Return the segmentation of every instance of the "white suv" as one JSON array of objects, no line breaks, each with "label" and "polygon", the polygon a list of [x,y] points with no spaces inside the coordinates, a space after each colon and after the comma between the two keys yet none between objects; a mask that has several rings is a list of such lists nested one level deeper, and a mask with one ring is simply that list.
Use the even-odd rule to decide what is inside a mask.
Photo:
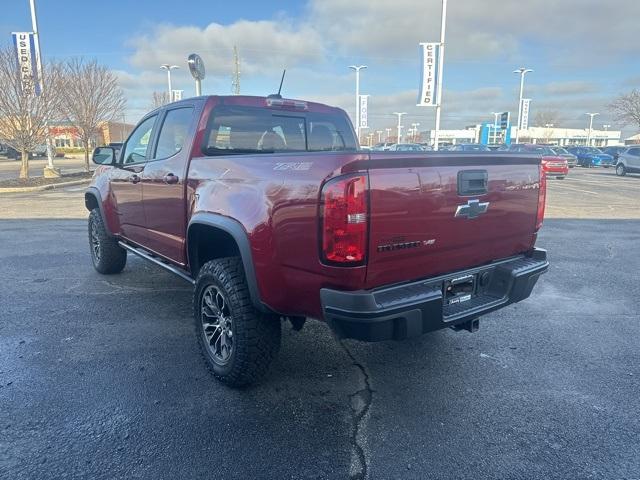
[{"label": "white suv", "polygon": [[616,175],[623,176],[627,173],[640,173],[640,145],[630,147],[620,153],[618,158],[618,162],[616,166]]}]

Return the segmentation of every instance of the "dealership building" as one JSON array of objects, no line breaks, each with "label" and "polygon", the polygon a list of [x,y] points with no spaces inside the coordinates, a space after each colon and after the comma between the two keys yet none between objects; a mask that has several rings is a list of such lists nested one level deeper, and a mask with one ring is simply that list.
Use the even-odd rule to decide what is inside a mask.
[{"label": "dealership building", "polygon": [[[439,130],[439,143],[444,144],[474,143],[491,144],[505,143],[509,144],[515,140],[517,128],[511,125],[508,129],[501,129],[488,122],[458,130]],[[586,145],[589,137],[588,129],[581,129],[546,127],[531,127],[520,132],[519,143],[550,144],[563,146],[578,145]],[[621,130],[602,130],[592,129],[591,134],[591,145],[598,147],[623,145],[624,143],[621,138]],[[432,130],[422,131],[420,137],[432,145],[436,133]]]}]

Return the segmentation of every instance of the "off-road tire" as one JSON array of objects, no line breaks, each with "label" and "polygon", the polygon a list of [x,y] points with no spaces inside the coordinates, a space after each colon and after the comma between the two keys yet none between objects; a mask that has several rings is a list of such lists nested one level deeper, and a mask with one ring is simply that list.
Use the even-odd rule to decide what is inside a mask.
[{"label": "off-road tire", "polygon": [[[209,261],[202,266],[196,280],[193,302],[195,327],[198,344],[208,367],[217,379],[231,387],[241,387],[255,383],[263,377],[279,351],[281,338],[281,325],[279,316],[263,314],[254,307],[251,300],[242,263],[239,257],[228,257]],[[203,320],[204,292],[213,288],[224,296],[228,306],[226,317],[232,319],[233,346],[226,364],[221,364],[220,359],[216,357],[215,346],[211,347],[211,339],[207,339]]]},{"label": "off-road tire", "polygon": [[93,209],[89,215],[88,226],[89,243],[91,256],[94,268],[101,274],[113,274],[120,273],[125,267],[127,258],[127,254],[126,250],[119,246],[116,239],[109,234],[106,229],[101,215],[99,209]]}]

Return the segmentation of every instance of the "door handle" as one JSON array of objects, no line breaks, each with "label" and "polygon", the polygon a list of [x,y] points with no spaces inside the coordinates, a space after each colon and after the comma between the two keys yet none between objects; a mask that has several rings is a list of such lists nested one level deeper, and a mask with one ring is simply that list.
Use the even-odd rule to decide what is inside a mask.
[{"label": "door handle", "polygon": [[141,178],[136,174],[132,174],[128,179],[129,182],[135,184],[139,183],[141,180]]},{"label": "door handle", "polygon": [[163,177],[163,181],[167,184],[177,184],[179,180],[179,177],[171,173],[169,173]]}]

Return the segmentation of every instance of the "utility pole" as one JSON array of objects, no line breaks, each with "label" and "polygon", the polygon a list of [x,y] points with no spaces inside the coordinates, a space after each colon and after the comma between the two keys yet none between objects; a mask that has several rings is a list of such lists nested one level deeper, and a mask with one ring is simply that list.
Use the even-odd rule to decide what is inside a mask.
[{"label": "utility pole", "polygon": [[590,118],[589,127],[587,139],[587,146],[591,146],[591,141],[593,122],[593,118],[598,115],[600,114],[598,113],[587,113],[585,114],[590,116]]},{"label": "utility pole", "polygon": [[526,73],[533,72],[533,70],[522,67],[512,72],[520,74],[520,83],[519,98],[518,117],[518,121],[515,140],[516,145],[519,141],[519,136],[521,127],[522,119],[522,105],[524,89],[524,78]]},{"label": "utility pole", "polygon": [[237,47],[235,44],[233,48],[234,52],[234,74],[232,83],[232,87],[234,95],[240,95],[240,62]]},{"label": "utility pole", "polygon": [[447,7],[447,0],[442,0],[442,8],[440,44],[440,49],[438,61],[436,104],[435,121],[434,150],[438,151],[440,125],[441,113],[442,94],[443,86],[442,87],[444,59],[445,41],[446,15]]},{"label": "utility pole", "polygon": [[173,100],[173,95],[171,77],[171,70],[180,68],[179,66],[175,65],[166,64],[162,64],[159,68],[164,69],[167,71],[169,102],[170,104]]},{"label": "utility pole", "polygon": [[[36,58],[36,63],[38,82],[40,86],[40,95],[44,96],[44,102],[46,102],[46,92],[44,92],[44,81],[40,45],[35,0],[30,0],[30,9],[32,24],[32,29],[33,33]],[[60,176],[60,172],[55,169],[53,162],[53,146],[48,124],[48,117],[45,121],[47,160],[47,166],[44,172],[45,176]]]},{"label": "utility pole", "polygon": [[401,123],[401,119],[403,115],[406,115],[406,112],[394,112],[393,114],[398,116],[397,133],[397,144],[401,143],[402,136],[401,135],[402,127]]},{"label": "utility pole", "polygon": [[368,68],[366,65],[354,65],[348,67],[356,72],[356,99],[355,97],[356,103],[355,118],[356,124],[356,135],[359,143],[360,139],[360,70]]}]

